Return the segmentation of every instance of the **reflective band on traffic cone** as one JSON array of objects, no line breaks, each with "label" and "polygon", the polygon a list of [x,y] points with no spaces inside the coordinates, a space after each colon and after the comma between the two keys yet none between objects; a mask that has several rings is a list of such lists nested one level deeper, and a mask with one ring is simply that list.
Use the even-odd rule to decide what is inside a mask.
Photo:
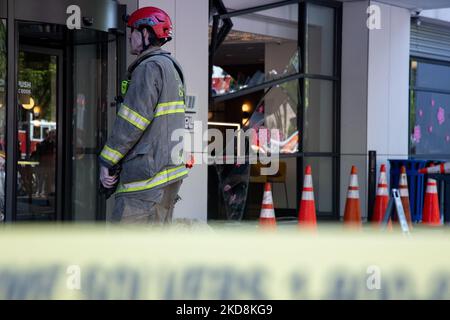
[{"label": "reflective band on traffic cone", "polygon": [[357,168],[354,166],[352,166],[347,196],[344,213],[344,223],[347,224],[357,225],[361,225],[361,211],[359,195],[359,188],[357,172]]},{"label": "reflective band on traffic cone", "polygon": [[[386,168],[384,164],[382,164],[380,170],[380,175],[378,184],[376,197],[374,209],[372,218],[372,222],[381,223],[385,215],[389,200],[388,187],[387,183]],[[390,224],[390,219],[389,222]]]},{"label": "reflective band on traffic cone", "polygon": [[307,165],[305,170],[305,174],[301,200],[300,205],[298,220],[300,225],[311,226],[316,226],[316,210],[315,206],[313,185],[312,178],[312,173],[311,166]]},{"label": "reflective band on traffic cone", "polygon": [[433,166],[427,167],[429,168],[424,168],[419,170],[419,173],[424,174],[450,174],[450,162],[446,162],[439,165]]},{"label": "reflective band on traffic cone", "polygon": [[428,179],[426,186],[426,191],[423,209],[422,218],[422,223],[425,224],[432,225],[436,226],[441,224],[440,218],[440,214],[438,198],[437,185],[437,181],[433,179]]},{"label": "reflective band on traffic cone", "polygon": [[403,166],[401,168],[401,173],[399,183],[399,192],[403,208],[405,215],[406,220],[410,227],[412,226],[412,222],[410,208],[409,194],[408,185],[407,179],[406,168],[407,167]]},{"label": "reflective band on traffic cone", "polygon": [[260,214],[259,225],[267,227],[267,226],[271,227],[275,227],[276,225],[276,221],[273,203],[271,188],[271,184],[269,183],[265,183],[265,189],[263,197],[262,205]]}]

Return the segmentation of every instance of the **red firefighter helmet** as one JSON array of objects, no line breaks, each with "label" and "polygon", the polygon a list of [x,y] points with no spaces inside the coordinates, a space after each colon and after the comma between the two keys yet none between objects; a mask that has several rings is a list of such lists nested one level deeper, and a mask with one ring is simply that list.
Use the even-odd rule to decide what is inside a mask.
[{"label": "red firefighter helmet", "polygon": [[133,12],[127,19],[127,26],[131,28],[139,29],[142,27],[151,27],[153,30],[157,38],[166,42],[172,40],[172,34],[173,28],[171,20],[168,14],[164,11],[158,8],[154,7],[143,7]]}]

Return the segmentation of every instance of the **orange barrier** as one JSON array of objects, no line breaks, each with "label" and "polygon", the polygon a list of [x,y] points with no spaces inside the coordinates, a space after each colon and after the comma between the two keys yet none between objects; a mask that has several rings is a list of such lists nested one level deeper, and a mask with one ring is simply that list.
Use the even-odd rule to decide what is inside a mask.
[{"label": "orange barrier", "polygon": [[273,202],[271,187],[271,183],[265,183],[265,187],[259,221],[260,226],[265,227],[275,228],[276,226],[276,221]]},{"label": "orange barrier", "polygon": [[409,194],[407,176],[406,171],[406,167],[402,165],[399,183],[399,192],[403,208],[404,214],[405,212],[405,217],[410,228],[412,227],[412,223],[410,207]]},{"label": "orange barrier", "polygon": [[317,225],[316,212],[313,187],[311,166],[307,165],[305,169],[305,174],[301,200],[298,219],[299,225],[304,226],[311,226],[315,227]]},{"label": "orange barrier", "polygon": [[419,170],[419,173],[424,174],[450,174],[450,162],[446,162],[439,165],[431,166]]},{"label": "orange barrier", "polygon": [[344,224],[355,225],[361,225],[361,210],[359,194],[359,186],[358,181],[357,170],[356,166],[352,166],[349,183],[347,196],[344,213]]},{"label": "orange barrier", "polygon": [[381,223],[386,212],[388,206],[389,198],[387,181],[386,170],[386,166],[382,163],[380,170],[380,175],[377,190],[374,209],[372,218],[372,222],[379,224]]},{"label": "orange barrier", "polygon": [[428,225],[436,226],[441,224],[438,198],[437,185],[437,180],[428,178],[426,185],[426,191],[423,209],[422,216],[422,223]]}]

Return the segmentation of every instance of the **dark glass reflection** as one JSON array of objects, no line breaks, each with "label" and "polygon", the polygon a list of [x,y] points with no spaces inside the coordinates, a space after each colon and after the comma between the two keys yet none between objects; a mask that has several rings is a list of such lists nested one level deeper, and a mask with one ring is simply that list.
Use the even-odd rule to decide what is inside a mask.
[{"label": "dark glass reflection", "polygon": [[56,167],[57,125],[56,121],[57,101],[57,56],[52,54],[21,50],[19,54],[18,75],[18,149],[17,220],[50,220],[55,219],[56,211]]}]

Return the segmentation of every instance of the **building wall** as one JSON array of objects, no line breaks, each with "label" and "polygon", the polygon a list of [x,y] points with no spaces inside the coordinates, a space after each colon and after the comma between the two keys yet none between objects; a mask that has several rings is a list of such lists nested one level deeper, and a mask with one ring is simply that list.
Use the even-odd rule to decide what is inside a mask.
[{"label": "building wall", "polygon": [[368,0],[363,2],[353,2],[343,3],[342,48],[341,97],[341,147],[340,186],[341,193],[340,202],[341,208],[340,213],[343,214],[347,192],[349,177],[352,165],[358,166],[359,174],[360,196],[363,216],[366,212],[366,185],[367,165],[366,155],[367,153],[367,120],[368,56],[369,30],[365,27],[367,18],[366,10],[369,4]]},{"label": "building wall", "polygon": [[[370,2],[381,7],[381,30],[374,29],[369,32],[369,58],[368,81],[368,115],[367,140],[368,150],[377,150],[377,164],[378,168],[389,159],[403,159],[408,157],[409,87],[409,60],[410,38],[410,10],[374,2]],[[387,168],[389,173],[389,165]]]},{"label": "building wall", "polygon": [[[367,155],[369,150],[377,150],[377,173],[382,163],[387,163],[388,159],[408,158],[408,141],[409,99],[408,95],[409,69],[410,15],[409,10],[387,5],[373,1],[344,3],[343,14],[342,70],[341,107],[341,214],[344,209],[349,172],[352,164],[358,165],[359,174],[360,193],[363,217],[367,217],[367,174],[368,160]],[[369,30],[366,26],[367,17],[366,10],[370,4],[378,5],[381,10],[381,29]]]}]

